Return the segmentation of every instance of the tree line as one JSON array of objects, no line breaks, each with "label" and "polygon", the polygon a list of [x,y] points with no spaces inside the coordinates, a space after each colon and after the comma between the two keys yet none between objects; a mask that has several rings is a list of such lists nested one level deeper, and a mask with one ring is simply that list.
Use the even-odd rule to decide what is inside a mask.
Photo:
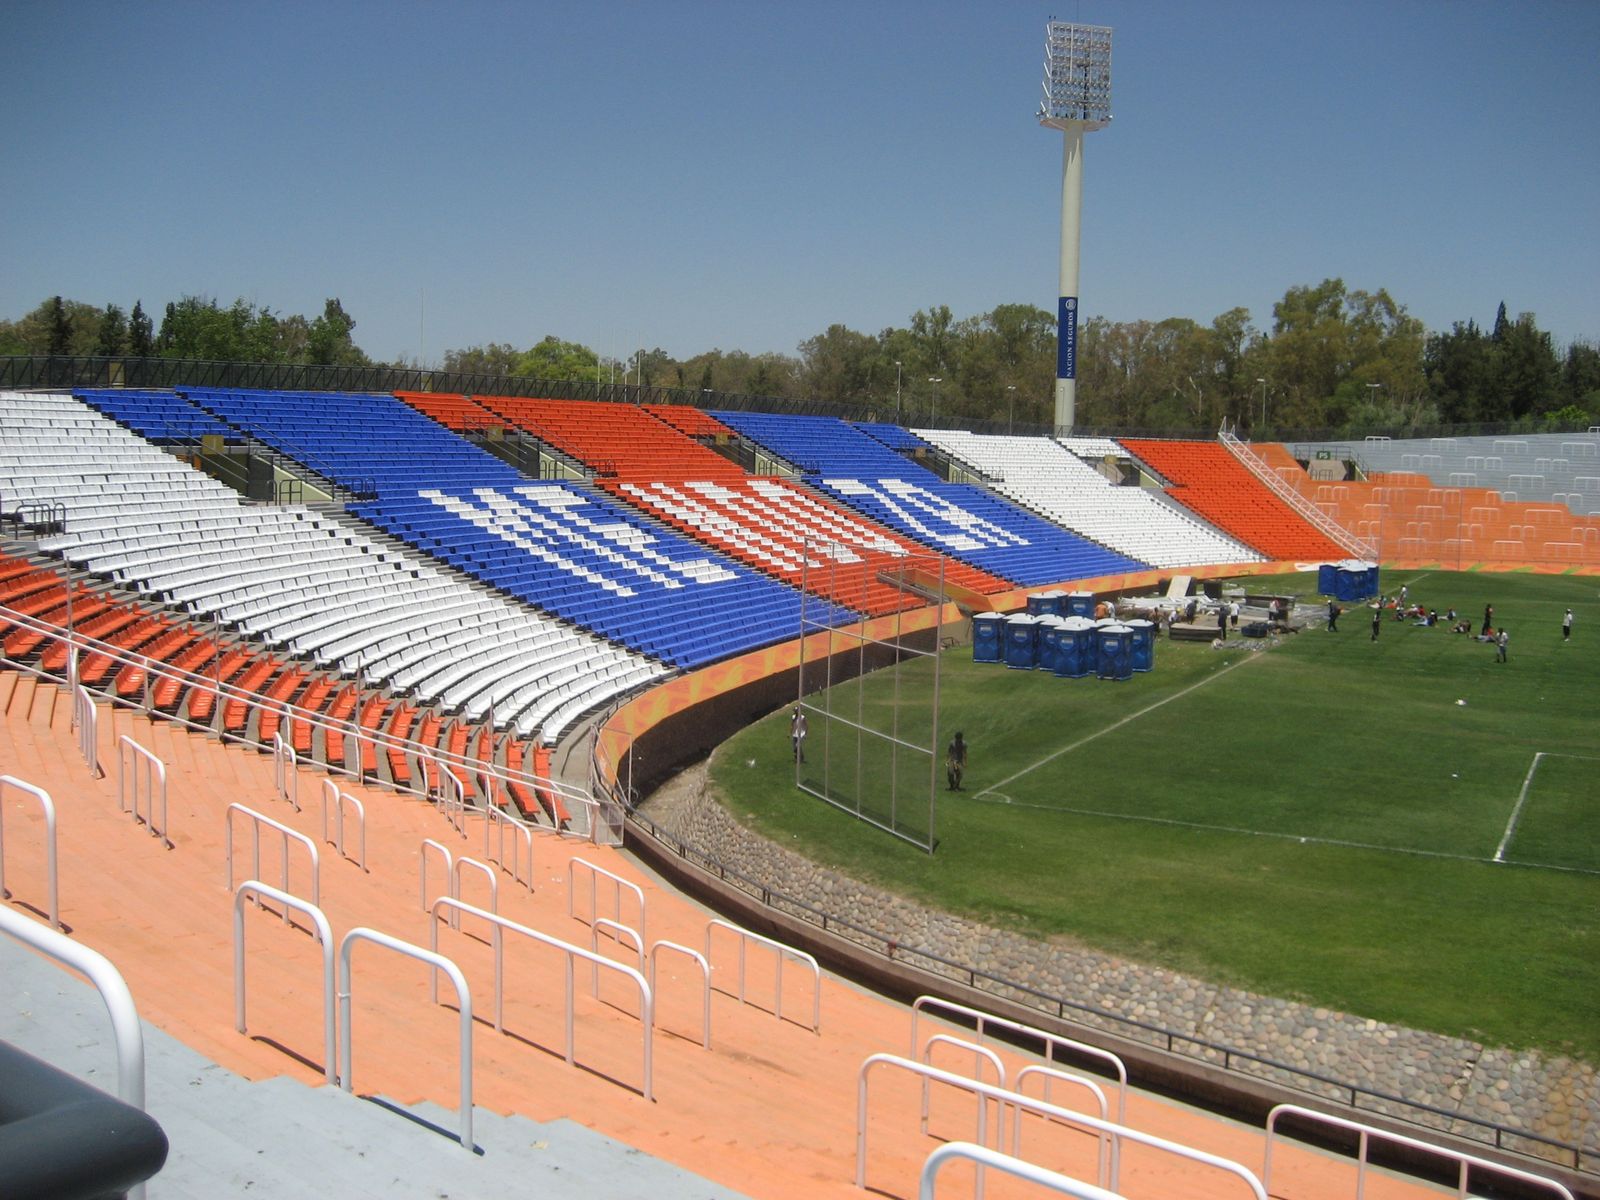
[{"label": "tree line", "polygon": [[[1086,428],[1208,432],[1225,423],[1246,432],[1299,429],[1407,431],[1457,423],[1585,424],[1600,422],[1600,348],[1585,340],[1558,349],[1530,312],[1511,317],[1503,302],[1487,330],[1469,319],[1432,335],[1387,292],[1350,289],[1338,278],[1288,289],[1262,329],[1246,308],[1232,308],[1205,324],[1186,318],[1116,322],[1094,315],[1079,328],[1077,424]],[[957,319],[947,305],[916,311],[905,325],[867,334],[838,323],[800,343],[794,355],[713,349],[679,360],[658,347],[617,357],[550,335],[524,348],[493,342],[445,352],[443,370],[503,377],[582,380],[823,401],[909,424],[979,422],[1029,429],[1052,421],[1056,343],[1055,314],[1027,304],[1005,304],[979,315]],[[0,321],[0,354],[123,355],[272,363],[418,366],[374,363],[351,338],[357,323],[334,297],[315,318],[278,314],[240,299],[229,306],[193,295],[167,305],[158,329],[137,300],[126,315],[115,303],[99,308],[57,296],[15,321]]]}]

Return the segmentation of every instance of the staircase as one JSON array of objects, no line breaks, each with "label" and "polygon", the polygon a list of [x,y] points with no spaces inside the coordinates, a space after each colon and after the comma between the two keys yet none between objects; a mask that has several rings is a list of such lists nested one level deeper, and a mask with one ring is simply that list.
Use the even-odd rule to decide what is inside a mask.
[{"label": "staircase", "polygon": [[1231,432],[1222,429],[1219,433],[1219,440],[1237,460],[1279,498],[1322,534],[1357,558],[1375,562],[1379,551],[1375,544],[1358,538],[1312,503],[1286,482],[1258,455]]},{"label": "staircase", "polygon": [[[563,1118],[545,1122],[475,1110],[473,1153],[466,1153],[454,1138],[458,1113],[427,1102],[411,1105],[353,1095],[329,1086],[311,1087],[284,1076],[255,1083],[232,1073],[145,1021],[147,1111],[160,1123],[171,1144],[167,1164],[147,1185],[148,1200],[337,1196],[344,1200],[494,1196],[537,1196],[565,1200],[632,1200],[643,1195],[666,1200],[737,1200],[739,1195]],[[0,935],[0,977],[8,982],[0,1006],[0,1038],[70,1074],[114,1093],[117,1073],[105,1008],[94,987]]]}]

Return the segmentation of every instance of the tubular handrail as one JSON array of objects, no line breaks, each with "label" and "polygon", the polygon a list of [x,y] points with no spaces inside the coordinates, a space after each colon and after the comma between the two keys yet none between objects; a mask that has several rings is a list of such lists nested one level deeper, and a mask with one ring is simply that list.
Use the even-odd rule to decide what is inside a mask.
[{"label": "tubular handrail", "polygon": [[[312,839],[238,802],[229,805],[225,813],[225,847],[227,878],[226,885],[231,892],[234,888],[233,855],[233,814],[237,812],[251,819],[252,841],[252,879],[260,879],[260,834],[263,825],[281,834],[281,871],[284,891],[289,889],[289,844],[292,839],[305,847],[309,855],[311,875],[311,903],[320,907],[320,867],[318,850]],[[284,923],[288,923],[289,916],[287,908],[283,914]]]},{"label": "tubular handrail", "polygon": [[[431,911],[428,896],[428,853],[431,848],[443,857],[446,893],[453,899],[458,899],[456,892],[458,881],[454,868],[454,858],[449,849],[441,843],[431,838],[422,840],[419,849],[419,907],[425,912]],[[452,928],[459,928],[459,918],[452,913],[451,924]]]},{"label": "tubular handrail", "polygon": [[711,1001],[710,968],[705,958],[699,951],[668,940],[660,940],[651,945],[649,959],[649,981],[654,994],[659,995],[659,986],[657,982],[659,952],[668,951],[686,956],[700,968],[702,983],[702,1047],[709,1050],[711,1029]]},{"label": "tubular handrail", "polygon": [[119,1100],[141,1110],[145,1109],[145,1054],[142,1027],[135,1003],[122,975],[106,957],[56,931],[5,908],[0,908],[0,931],[86,976],[100,994],[111,1021],[116,1049]]},{"label": "tubular handrail", "polygon": [[437,971],[442,970],[449,975],[456,989],[459,1015],[459,1078],[460,1112],[458,1134],[460,1145],[469,1153],[474,1153],[473,1120],[472,1000],[466,977],[455,963],[435,950],[425,949],[368,927],[357,927],[348,931],[341,940],[339,982],[340,1079],[343,1090],[353,1092],[352,1062],[353,1054],[352,1003],[353,978],[352,965],[354,946],[360,942],[369,942],[425,963],[436,970],[429,972],[436,985]]},{"label": "tubular handrail", "polygon": [[548,947],[562,951],[565,956],[566,1045],[565,1062],[575,1066],[574,1005],[574,970],[576,961],[581,960],[624,974],[634,981],[640,992],[643,1047],[643,1099],[653,1102],[653,1047],[654,1005],[651,985],[640,972],[576,945],[448,896],[440,896],[430,906],[430,945],[436,947],[441,909],[476,916],[496,926],[494,941],[494,985],[496,997],[496,1030],[503,1030],[503,942],[501,931],[516,933]]},{"label": "tubular handrail", "polygon": [[[515,883],[523,883],[531,894],[535,888],[534,880],[532,827],[492,803],[485,808],[484,847],[484,860],[497,864],[506,869],[505,841],[508,831],[512,838],[511,864],[508,872]],[[491,845],[491,835],[497,831],[499,836],[497,844]],[[527,871],[525,878],[522,873],[525,850]]]},{"label": "tubular handrail", "polygon": [[[168,680],[186,687],[199,686],[216,695],[217,707],[233,700],[253,710],[271,710],[282,713],[287,730],[298,720],[309,729],[342,733],[354,747],[369,743],[379,749],[394,750],[456,767],[461,774],[487,774],[502,786],[510,784],[548,789],[570,805],[580,806],[590,813],[590,837],[596,825],[593,815],[598,803],[593,794],[553,779],[549,780],[457,754],[378,730],[360,729],[354,722],[330,719],[326,715],[279,701],[273,701],[224,681],[219,688],[215,677],[175,668],[160,660],[72,631],[68,689],[77,703],[76,657],[79,651],[105,655],[117,668],[132,667],[144,672],[146,693],[156,680]],[[63,642],[69,637],[66,628],[0,604],[0,612],[14,625]],[[219,734],[224,741],[249,740],[209,724],[201,726],[172,713],[162,716],[185,727]],[[58,677],[40,669],[36,663],[9,661],[6,665],[43,679],[57,681]],[[113,705],[150,711],[150,704],[127,700],[108,690],[102,696]],[[325,767],[332,772],[355,776],[361,774],[344,763],[330,762]],[[417,795],[417,788],[395,785],[395,790]],[[79,724],[79,714],[74,711],[74,725]],[[574,834],[551,828],[567,837]]]},{"label": "tubular handrail", "polygon": [[488,883],[490,891],[490,910],[498,915],[498,877],[493,868],[478,860],[463,855],[457,857],[451,866],[451,895],[458,899],[462,898],[462,888],[461,871],[463,867],[469,867],[484,876]]},{"label": "tubular handrail", "polygon": [[1274,1146],[1277,1139],[1276,1124],[1281,1114],[1358,1134],[1356,1200],[1363,1200],[1370,1138],[1375,1137],[1394,1145],[1455,1161],[1459,1167],[1457,1195],[1463,1200],[1467,1197],[1470,1170],[1478,1168],[1550,1190],[1561,1200],[1574,1200],[1572,1192],[1557,1181],[1507,1165],[1351,1120],[1326,1114],[1298,1105],[1285,1103],[1272,1107],[1267,1117],[1262,1181],[1269,1190]]},{"label": "tubular handrail", "polygon": [[[1025,1086],[1030,1078],[1039,1077],[1045,1080],[1042,1098],[1050,1102],[1049,1084],[1052,1079],[1084,1088],[1096,1101],[1100,1120],[1110,1121],[1108,1102],[1103,1088],[1092,1078],[1041,1064],[1030,1064],[1020,1069],[1015,1076],[1014,1091],[1026,1095]],[[1099,1137],[1101,1170],[1105,1170],[1108,1164],[1107,1154],[1116,1155],[1121,1151],[1119,1145],[1103,1132]],[[1021,1120],[1013,1123],[1011,1153],[1020,1155]],[[1120,1164],[1114,1158],[1108,1163],[1113,1177],[1119,1177]],[[1125,1123],[1119,1119],[1117,1124]]]},{"label": "tubular handrail", "polygon": [[235,1029],[242,1034],[248,1033],[246,1019],[245,929],[242,911],[250,897],[266,897],[309,916],[315,927],[315,935],[321,947],[323,962],[324,1069],[326,1082],[330,1085],[337,1084],[334,944],[330,925],[320,907],[257,880],[242,882],[234,893],[234,955]]},{"label": "tubular handrail", "polygon": [[[602,927],[613,935],[618,942],[625,940],[631,941],[635,956],[636,968],[642,974],[645,968],[645,949],[643,941],[638,932],[630,927],[606,918],[596,918],[590,926],[590,951],[600,958],[599,937]],[[591,965],[591,993],[597,996],[599,985],[599,972],[597,966]]]},{"label": "tubular handrail", "polygon": [[287,801],[297,813],[302,810],[298,800],[298,759],[292,745],[284,739],[281,732],[275,732],[272,741],[272,748],[274,759],[274,784],[278,797]]},{"label": "tubular handrail", "polygon": [[[1194,1163],[1214,1167],[1238,1178],[1249,1187],[1255,1200],[1268,1200],[1267,1192],[1255,1174],[1239,1163],[1133,1128],[1075,1112],[1041,1100],[993,1086],[892,1054],[878,1052],[864,1060],[858,1072],[857,1153],[856,1187],[865,1187],[867,1146],[867,1114],[871,1069],[880,1066],[897,1067],[997,1101],[1000,1106],[999,1138],[1003,1141],[1005,1116],[1008,1109],[1017,1113],[1030,1112],[1110,1135],[1115,1142],[1123,1139],[1170,1153]],[[1114,1158],[1110,1180],[1102,1180],[1102,1185],[1116,1190],[1118,1183]]]},{"label": "tubular handrail", "polygon": [[78,749],[89,768],[92,776],[99,777],[102,773],[98,758],[98,712],[88,689],[79,683],[72,686],[72,722],[78,733]]},{"label": "tubular handrail", "polygon": [[[334,846],[340,855],[356,863],[363,871],[367,871],[366,856],[365,814],[364,806],[360,799],[340,789],[330,777],[322,780],[321,798],[322,840]],[[345,848],[344,839],[345,810],[347,806],[353,807],[356,815],[356,825],[360,841],[359,857],[351,859]],[[334,836],[330,839],[328,832],[328,812],[330,798],[334,806]]]},{"label": "tubular handrail", "polygon": [[[120,735],[118,739],[118,802],[120,811],[131,812],[136,822],[140,821],[139,805],[140,795],[144,795],[146,812],[143,821],[153,836],[160,836],[165,846],[170,849],[174,844],[169,837],[166,768],[163,761],[128,735]],[[159,799],[160,825],[156,823],[155,805]]]},{"label": "tubular handrail", "polygon": [[987,1167],[1079,1200],[1125,1200],[1119,1194],[974,1143],[953,1141],[935,1148],[925,1160],[919,1178],[918,1200],[935,1200],[937,1175],[944,1165],[956,1159],[971,1161],[980,1169]]},{"label": "tubular handrail", "polygon": [[11,894],[4,884],[4,801],[6,787],[13,787],[39,800],[46,823],[46,845],[48,908],[50,927],[58,932],[62,928],[59,916],[58,859],[56,808],[48,792],[43,789],[10,775],[0,775],[0,898],[9,898]]},{"label": "tubular handrail", "polygon": [[812,1031],[820,1033],[821,974],[817,961],[812,955],[776,940],[754,932],[720,918],[715,918],[708,922],[706,931],[705,958],[712,963],[713,935],[718,928],[732,931],[738,939],[739,954],[738,965],[739,985],[738,1000],[746,1004],[746,949],[752,942],[776,951],[775,1015],[779,1020],[783,1020],[783,965],[786,959],[801,963],[809,968],[813,981]]},{"label": "tubular handrail", "polygon": [[[947,1045],[972,1052],[976,1070],[973,1077],[981,1081],[983,1063],[987,1061],[995,1069],[997,1086],[1006,1088],[1006,1069],[998,1054],[991,1049],[952,1035],[939,1033],[930,1036],[923,1046],[920,1061],[925,1065],[932,1065],[932,1058],[935,1047],[939,1045]],[[920,1130],[926,1136],[929,1128],[931,1080],[923,1076],[921,1092]],[[979,1104],[980,1110],[987,1109],[987,1101],[980,1097]],[[980,1143],[984,1141],[984,1131],[980,1123],[979,1136]]]},{"label": "tubular handrail", "polygon": [[645,898],[642,889],[637,885],[604,868],[598,866],[579,856],[575,856],[569,861],[567,873],[568,916],[582,921],[576,910],[577,878],[579,867],[589,871],[589,912],[591,921],[599,916],[597,901],[598,879],[603,877],[613,884],[612,895],[614,900],[612,911],[616,920],[622,921],[622,906],[621,897],[624,889],[636,897],[638,920],[633,926],[643,938],[645,926]]},{"label": "tubular handrail", "polygon": [[914,1001],[912,1007],[912,1049],[915,1054],[918,1020],[924,1011],[935,1010],[970,1019],[975,1023],[978,1042],[982,1042],[987,1028],[992,1027],[1039,1040],[1044,1048],[1043,1056],[1047,1063],[1055,1064],[1055,1051],[1059,1048],[1104,1063],[1110,1068],[1118,1082],[1116,1111],[1111,1118],[1119,1124],[1125,1124],[1128,1086],[1128,1073],[1124,1061],[1112,1051],[1068,1038],[970,1006],[925,993]]},{"label": "tubular handrail", "polygon": [[1248,470],[1281,500],[1322,534],[1357,558],[1376,559],[1378,548],[1356,536],[1309,501],[1285,481],[1251,448],[1229,431],[1223,430],[1218,434],[1222,445]]}]

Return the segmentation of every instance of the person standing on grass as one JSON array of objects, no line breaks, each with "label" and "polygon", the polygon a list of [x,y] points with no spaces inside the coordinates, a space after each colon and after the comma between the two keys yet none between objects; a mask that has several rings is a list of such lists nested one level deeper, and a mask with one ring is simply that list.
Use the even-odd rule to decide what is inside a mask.
[{"label": "person standing on grass", "polygon": [[964,741],[962,732],[957,730],[947,749],[947,790],[962,790],[962,782],[967,759],[967,745]]},{"label": "person standing on grass", "polygon": [[791,721],[791,737],[795,761],[799,763],[805,763],[804,744],[807,732],[807,718],[798,705],[792,712]]},{"label": "person standing on grass", "polygon": [[1328,615],[1327,630],[1331,632],[1337,631],[1337,620],[1340,614],[1340,610],[1338,606],[1334,601],[1330,600],[1328,607]]},{"label": "person standing on grass", "polygon": [[1371,640],[1375,642],[1379,637],[1381,628],[1382,612],[1381,606],[1374,605],[1371,629]]},{"label": "person standing on grass", "polygon": [[1493,609],[1492,604],[1486,604],[1484,612],[1483,622],[1480,636],[1486,637],[1490,635],[1492,627]]},{"label": "person standing on grass", "polygon": [[1496,639],[1497,661],[1503,663],[1507,661],[1507,657],[1508,641],[1509,637],[1507,629],[1502,626],[1499,631]]},{"label": "person standing on grass", "polygon": [[1570,641],[1570,637],[1573,620],[1573,613],[1570,607],[1566,609],[1562,622],[1562,636],[1563,642]]},{"label": "person standing on grass", "polygon": [[1225,641],[1227,637],[1228,618],[1229,613],[1227,604],[1221,604],[1218,609],[1217,614],[1218,636],[1219,640]]}]

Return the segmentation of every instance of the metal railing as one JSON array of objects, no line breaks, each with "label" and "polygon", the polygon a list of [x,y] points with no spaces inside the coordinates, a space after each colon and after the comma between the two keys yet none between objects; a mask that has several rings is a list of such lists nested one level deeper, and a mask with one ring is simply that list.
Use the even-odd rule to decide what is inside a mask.
[{"label": "metal railing", "polygon": [[992,1169],[1078,1200],[1125,1200],[1118,1193],[1093,1185],[974,1143],[953,1141],[935,1148],[925,1160],[919,1176],[918,1191],[919,1200],[935,1200],[938,1174],[946,1164],[953,1161],[970,1161],[977,1170]]},{"label": "metal railing", "polygon": [[48,913],[50,928],[58,931],[62,929],[59,914],[58,851],[55,806],[48,792],[43,789],[8,774],[0,776],[0,899],[8,899],[12,896],[5,884],[4,866],[5,858],[4,816],[6,788],[13,788],[32,796],[39,802],[45,821],[45,845],[47,868]]},{"label": "metal railing", "polygon": [[715,970],[713,951],[714,935],[718,929],[731,932],[736,938],[738,949],[738,1001],[747,1005],[747,950],[751,945],[763,947],[773,952],[775,960],[774,1015],[780,1021],[784,1019],[784,965],[786,961],[798,963],[808,969],[812,982],[812,999],[811,1032],[820,1033],[821,973],[816,959],[810,954],[722,919],[714,918],[706,925],[705,958]]},{"label": "metal railing", "polygon": [[425,949],[370,928],[358,927],[348,931],[340,943],[339,1000],[339,1077],[344,1091],[353,1093],[353,968],[353,949],[360,942],[368,942],[422,962],[433,968],[429,976],[434,979],[436,1003],[437,972],[442,970],[449,975],[456,989],[459,1018],[459,1106],[458,1140],[464,1151],[474,1153],[473,1119],[472,998],[466,978],[455,963],[435,950]]},{"label": "metal railing", "polygon": [[[310,903],[320,907],[320,865],[317,847],[311,838],[256,811],[241,803],[230,803],[225,812],[225,853],[227,877],[226,884],[230,891],[234,890],[234,822],[233,815],[237,813],[251,820],[252,842],[252,864],[251,879],[260,880],[260,845],[262,828],[269,829],[279,834],[281,850],[280,861],[282,890],[290,891],[289,845],[292,841],[304,846],[308,854],[311,886]],[[283,919],[287,924],[289,915],[287,909],[283,914]]]},{"label": "metal railing", "polygon": [[321,947],[323,970],[324,1074],[329,1085],[337,1084],[334,947],[330,924],[319,907],[258,880],[249,880],[240,884],[235,893],[234,908],[234,960],[235,1028],[241,1034],[247,1034],[246,1007],[245,941],[244,908],[249,900],[271,899],[288,910],[293,909],[305,915],[313,922],[315,935]]},{"label": "metal railing", "polygon": [[[77,684],[75,678],[70,684],[80,751],[99,770],[97,752],[90,749],[97,739],[97,698],[118,707],[175,723],[190,730],[215,734],[224,742],[270,749],[247,735],[230,731],[214,717],[228,701],[244,704],[248,712],[271,711],[306,729],[338,734],[346,739],[346,762],[330,761],[317,765],[332,774],[362,779],[361,750],[365,745],[431,760],[437,766],[452,766],[456,780],[484,775],[502,790],[513,784],[528,789],[543,788],[588,813],[587,829],[580,835],[541,821],[528,826],[568,836],[592,837],[602,829],[594,815],[600,803],[592,793],[563,784],[394,736],[386,731],[362,729],[355,721],[334,720],[321,713],[266,698],[204,674],[173,668],[164,662],[79,633],[72,634],[75,650],[106,656],[112,664],[105,677],[112,680],[126,667],[144,672],[143,696],[137,699],[121,696],[109,685],[99,693]],[[170,681],[184,688],[201,688],[215,695],[213,722],[202,723],[155,708],[150,697],[159,681]],[[65,643],[68,630],[0,604],[0,615],[8,624]],[[36,658],[26,661],[0,656],[0,667],[16,670],[59,685],[62,678],[41,668]],[[483,811],[466,802],[463,791],[459,810],[445,813],[465,836],[465,819]],[[424,778],[410,786],[399,783],[383,785],[407,794],[419,795],[438,803]],[[447,810],[458,797],[453,793],[443,801]]]},{"label": "metal railing", "polygon": [[430,944],[436,951],[441,909],[448,910],[458,919],[462,915],[476,916],[494,925],[493,945],[494,957],[495,1023],[497,1031],[503,1029],[503,1003],[504,953],[502,932],[515,933],[540,944],[563,952],[565,957],[565,1060],[569,1066],[576,1064],[575,1041],[574,977],[576,961],[587,961],[596,967],[623,974],[635,983],[639,991],[641,1012],[643,1069],[642,1097],[653,1102],[653,1042],[654,1014],[653,991],[642,973],[584,948],[450,897],[442,895],[431,905]]},{"label": "metal railing", "polygon": [[[1188,1163],[1214,1168],[1243,1182],[1255,1200],[1269,1200],[1265,1188],[1254,1173],[1242,1164],[1127,1126],[1097,1118],[896,1055],[879,1052],[864,1060],[858,1072],[855,1186],[866,1188],[868,1148],[867,1119],[870,1098],[869,1083],[875,1067],[897,1068],[996,1103],[999,1110],[995,1140],[1003,1146],[1006,1140],[1007,1114],[1011,1113],[1011,1155],[1016,1156],[1022,1114],[1033,1113],[1057,1123],[1109,1136],[1115,1144],[1126,1141],[1178,1157]],[[1102,1168],[1099,1185],[1115,1191],[1119,1187],[1118,1156],[1112,1155],[1110,1166]]]},{"label": "metal railing", "polygon": [[1262,1183],[1270,1189],[1274,1145],[1278,1137],[1276,1128],[1279,1117],[1286,1115],[1317,1126],[1357,1133],[1358,1137],[1356,1200],[1364,1200],[1369,1144],[1373,1137],[1390,1144],[1450,1160],[1458,1165],[1457,1196],[1463,1200],[1469,1195],[1469,1176],[1473,1168],[1549,1190],[1560,1200],[1574,1200],[1572,1192],[1560,1183],[1535,1174],[1395,1133],[1291,1104],[1282,1104],[1274,1107],[1267,1116]]},{"label": "metal railing", "polygon": [[[118,769],[117,774],[119,811],[130,812],[136,823],[142,821],[153,836],[159,836],[167,849],[174,846],[169,834],[166,766],[163,761],[128,735],[118,737]],[[141,796],[144,801],[144,815],[139,814]],[[156,810],[159,805],[159,824]]]},{"label": "metal railing", "polygon": [[1358,537],[1330,517],[1290,485],[1253,450],[1230,432],[1223,430],[1218,435],[1221,444],[1249,471],[1280,499],[1318,531],[1355,557],[1374,561],[1379,553],[1376,546]]}]

